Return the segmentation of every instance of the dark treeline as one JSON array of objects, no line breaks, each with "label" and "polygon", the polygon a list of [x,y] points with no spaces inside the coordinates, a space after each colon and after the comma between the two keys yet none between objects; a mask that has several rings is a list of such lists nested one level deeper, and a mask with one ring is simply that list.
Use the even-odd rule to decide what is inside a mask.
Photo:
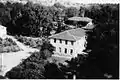
[{"label": "dark treeline", "polygon": [[[58,3],[53,6],[49,7],[44,6],[37,4],[33,4],[30,2],[24,5],[20,3],[14,3],[12,4],[8,2],[8,3],[4,4],[0,4],[1,9],[0,16],[0,20],[1,24],[6,26],[8,29],[8,33],[13,35],[17,35],[36,36],[46,36],[50,35],[50,31],[54,30],[54,27],[52,26],[52,22],[57,21],[59,22],[59,18],[60,16],[64,16],[64,21],[68,18],[74,16],[83,16],[88,17],[93,19],[93,24],[94,22],[95,27],[93,30],[86,33],[88,36],[87,41],[88,43],[85,52],[90,53],[87,55],[79,55],[75,58],[70,61],[67,61],[68,65],[66,66],[61,64],[59,65],[54,64],[56,63],[52,63],[46,62],[47,60],[48,59],[44,56],[51,56],[53,50],[52,46],[49,45],[45,43],[42,47],[44,49],[40,52],[32,55],[32,56],[16,67],[14,68],[6,74],[6,77],[11,78],[22,78],[26,79],[30,78],[34,79],[43,78],[49,78],[53,79],[58,78],[73,78],[73,75],[76,75],[76,78],[92,78],[119,78],[119,64],[118,39],[119,15],[119,5],[115,4],[95,4],[90,6],[89,8],[85,7],[80,7],[80,9],[79,10],[73,7],[67,8],[63,6]],[[56,31],[60,32],[62,28],[61,23],[60,23]],[[39,56],[42,55],[42,58]]]},{"label": "dark treeline", "polygon": [[[54,30],[57,32],[60,32],[64,30],[64,29],[68,29],[67,26],[62,26],[61,21],[58,24],[57,30],[53,27],[52,22],[58,22],[61,16],[64,22],[65,20],[66,22],[67,18],[75,16],[83,16],[91,18],[94,20],[96,20],[98,22],[113,22],[118,20],[118,17],[116,17],[118,14],[118,6],[114,5],[115,4],[101,5],[90,5],[92,6],[88,8],[86,7],[80,7],[80,9],[74,8],[76,7],[71,7],[67,8],[58,3],[57,3],[52,6],[44,6],[40,4],[34,4],[31,2],[25,3],[27,4],[17,3],[12,3],[8,2],[6,3],[0,3],[0,23],[8,28],[8,33],[14,35],[18,35],[33,36],[49,36],[51,31]],[[59,28],[62,27],[64,28]]]},{"label": "dark treeline", "polygon": [[[96,27],[92,30],[87,32],[86,34],[88,35],[87,42],[88,42],[87,45],[86,50],[83,50],[88,53],[88,56],[78,56],[78,57],[74,59],[69,62],[69,69],[70,67],[69,71],[73,74],[71,75],[76,75],[77,78],[85,78],[89,79],[101,78],[101,79],[105,78],[109,78],[118,79],[119,77],[119,42],[119,18],[118,20],[119,14],[119,7],[118,5],[108,4],[100,5],[92,6],[90,10],[83,8],[85,11],[85,15],[92,18],[95,26]],[[83,60],[80,59],[83,58]],[[76,66],[79,65],[81,66]],[[68,69],[68,68],[64,68],[67,69]]]},{"label": "dark treeline", "polygon": [[[38,4],[34,4],[31,2],[25,3],[27,4],[17,3],[13,3],[7,2],[6,4],[0,3],[0,23],[5,26],[7,27],[8,31],[9,34],[14,35],[18,35],[33,36],[37,36],[35,37],[42,36],[48,36],[50,35],[50,31],[54,30],[54,27],[52,26],[52,22],[56,22],[58,21],[60,17],[64,15],[63,20],[69,17],[75,16],[77,12],[78,12],[80,11],[73,7],[67,8],[66,8],[58,3],[57,3],[52,6],[45,6]],[[62,26],[58,26],[60,27]],[[59,29],[61,28],[57,28]]]}]

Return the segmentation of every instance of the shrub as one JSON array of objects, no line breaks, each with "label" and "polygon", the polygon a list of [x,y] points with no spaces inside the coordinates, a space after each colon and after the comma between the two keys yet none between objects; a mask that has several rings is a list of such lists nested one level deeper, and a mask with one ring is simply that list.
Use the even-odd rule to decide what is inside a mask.
[{"label": "shrub", "polygon": [[0,53],[3,53],[8,52],[6,53],[11,52],[15,52],[20,51],[20,49],[17,45],[16,42],[15,42],[10,38],[6,38],[4,39],[0,38]]},{"label": "shrub", "polygon": [[43,43],[42,39],[29,37],[20,36],[16,36],[16,37],[18,40],[19,41],[25,44],[26,45],[30,46],[31,47],[40,49],[40,47]]},{"label": "shrub", "polygon": [[40,52],[34,52],[31,56],[24,60],[23,61],[22,63],[17,66],[13,68],[9,71],[6,73],[6,77],[10,78],[11,79],[39,79],[44,78],[43,74],[45,69],[44,68],[44,64],[45,66],[47,62],[40,57]]},{"label": "shrub", "polygon": [[4,76],[0,75],[0,79],[6,79]]}]

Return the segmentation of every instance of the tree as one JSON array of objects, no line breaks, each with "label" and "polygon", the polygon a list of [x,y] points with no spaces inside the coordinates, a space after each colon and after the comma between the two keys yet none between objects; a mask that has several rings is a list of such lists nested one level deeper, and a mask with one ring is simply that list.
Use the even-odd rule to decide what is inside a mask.
[{"label": "tree", "polygon": [[[0,3],[0,21],[1,25],[5,25],[4,26],[11,20],[10,11],[11,7],[6,5],[8,4],[6,3],[7,4]],[[11,5],[11,4],[10,3],[10,5]]]},{"label": "tree", "polygon": [[52,6],[56,6],[54,7],[64,9],[66,7],[64,6],[63,5],[59,3],[56,3]]},{"label": "tree", "polygon": [[[111,78],[118,78],[118,54],[117,50],[118,52],[118,24],[114,23],[116,24],[103,24],[97,25],[94,31],[89,33],[88,42],[87,50],[93,50],[88,54],[90,54],[88,60],[90,60],[92,62],[96,63],[97,67],[98,65],[99,67],[103,73],[107,73],[112,75],[113,77]],[[94,42],[94,46],[93,44]],[[113,65],[115,66],[112,66]]]},{"label": "tree", "polygon": [[[89,53],[88,61],[89,65],[90,63],[94,63],[96,67],[97,66],[99,68],[103,75],[108,74],[108,75],[112,75],[111,79],[112,78],[118,78],[118,60],[119,62],[117,55],[118,57],[118,18],[117,20],[118,14],[118,5],[111,5],[109,4],[105,5],[100,5],[98,6],[99,8],[92,7],[93,10],[90,11],[94,11],[89,13],[92,13],[88,16],[94,17],[93,19],[98,23],[93,23],[95,24],[95,28],[91,31],[87,32],[88,36],[87,40],[88,44],[87,45],[86,52]],[[116,15],[114,15],[115,14],[114,11],[116,12]],[[113,14],[114,16],[114,17],[113,19]],[[104,77],[105,79],[105,76]]]},{"label": "tree", "polygon": [[66,78],[71,79],[73,78],[74,75],[76,78],[82,78],[82,75],[81,74],[83,73],[79,72],[81,70],[80,66],[84,64],[83,63],[86,61],[87,55],[85,54],[79,54],[77,57],[73,58],[69,61],[68,60],[65,62],[69,63],[66,65],[60,64],[60,69],[64,72],[64,76],[66,76]]},{"label": "tree", "polygon": [[17,66],[13,68],[9,71],[7,72],[5,76],[8,78],[13,79],[41,79],[45,78],[44,75],[44,69],[45,71],[44,66],[48,63],[46,61],[42,59],[39,52],[35,52],[37,53],[34,53],[28,58],[24,60],[23,61],[22,63]]},{"label": "tree", "polygon": [[109,23],[113,22],[111,23],[118,21],[118,8],[119,6],[115,4],[105,4],[107,5],[99,4],[98,5],[94,4],[93,6],[93,4],[89,7],[91,8],[86,8],[82,9],[85,10],[85,16],[90,17],[92,19],[93,19],[98,22],[105,23],[103,22]]},{"label": "tree", "polygon": [[6,79],[4,76],[0,75],[0,79]]},{"label": "tree", "polygon": [[[49,7],[42,6],[37,4],[34,4],[30,2],[27,2],[29,3],[22,5],[24,4],[18,3],[13,3],[12,10],[10,11],[11,19],[12,17],[11,21],[9,21],[6,25],[8,29],[8,32],[12,34],[22,35],[29,36],[40,36],[42,37],[51,35],[50,34],[51,29],[52,31],[52,27],[51,25],[53,17],[53,13],[52,15],[49,9]],[[42,31],[41,29],[42,27]]]},{"label": "tree", "polygon": [[46,59],[52,56],[54,49],[54,47],[49,43],[51,42],[45,41],[41,47],[41,51],[40,49],[41,53],[41,56],[45,59]]},{"label": "tree", "polygon": [[[118,11],[118,5],[114,6],[114,8],[109,8],[107,7],[111,5],[106,5],[108,6],[101,7],[97,9],[93,10],[93,12],[90,12],[88,15],[92,17],[94,16],[93,20],[94,19],[96,23],[94,23],[95,27],[94,29],[87,32],[86,34],[88,35],[87,40],[88,43],[85,52],[88,53],[88,56],[86,57],[85,58],[86,59],[81,62],[83,63],[79,62],[79,58],[84,58],[84,57],[79,56],[75,59],[73,59],[70,61],[68,61],[68,66],[63,66],[61,67],[63,71],[66,71],[64,72],[69,74],[68,75],[72,76],[74,73],[76,76],[76,78],[94,79],[98,78],[113,78],[117,79],[118,77],[118,71],[119,67],[118,65],[119,59],[118,54],[119,56],[118,49],[118,20],[119,19],[115,18],[113,20],[112,15],[114,15],[114,12],[115,10],[117,15]],[[111,13],[110,13],[106,11],[111,11]],[[118,15],[114,16],[117,17],[118,17]],[[104,22],[102,21],[104,18]],[[71,78],[73,77],[69,77],[67,78]],[[107,16],[102,16],[105,15]],[[110,75],[111,77],[108,76]],[[106,76],[107,73],[107,77]],[[96,12],[97,11],[99,12]],[[77,66],[78,65],[80,66]]]},{"label": "tree", "polygon": [[45,73],[44,74],[47,79],[63,79],[64,78],[64,74],[63,73],[58,66],[54,63],[50,63],[46,65],[45,68]]},{"label": "tree", "polygon": [[70,17],[77,16],[78,16],[79,12],[79,10],[74,7],[70,7],[66,9],[65,8],[65,13],[68,18]]}]

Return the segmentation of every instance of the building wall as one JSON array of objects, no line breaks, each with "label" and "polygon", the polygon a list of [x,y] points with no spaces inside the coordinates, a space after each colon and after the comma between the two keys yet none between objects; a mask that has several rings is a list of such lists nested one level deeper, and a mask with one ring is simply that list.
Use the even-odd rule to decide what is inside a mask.
[{"label": "building wall", "polygon": [[6,27],[0,25],[0,37],[3,38],[5,37],[7,33],[6,28]]},{"label": "building wall", "polygon": [[[71,56],[70,51],[72,48],[73,50],[73,54],[75,50],[74,51],[74,46],[73,45],[75,44],[71,45],[71,41],[67,41],[67,46],[65,43],[65,39],[64,41],[63,39],[61,44],[59,39],[56,39],[56,43],[54,43],[54,39],[50,39],[50,43],[56,48],[55,52],[60,55],[63,56]],[[65,53],[65,47],[67,49],[67,53]],[[61,47],[61,52],[60,50]]]},{"label": "building wall", "polygon": [[77,41],[76,42],[74,46],[75,50],[75,52],[73,56],[74,58],[75,56],[76,58],[77,54],[82,54],[82,52],[85,48],[86,50],[86,43],[87,45],[86,36],[82,36],[84,37],[81,37],[81,39]]},{"label": "building wall", "polygon": [[[86,41],[85,38],[86,37],[82,37],[81,39],[73,43],[73,44],[72,46],[71,41],[67,41],[67,46],[65,43],[65,39],[64,41],[63,39],[61,44],[59,39],[56,39],[56,43],[54,43],[54,39],[50,39],[50,43],[56,48],[55,52],[60,55],[63,56],[67,56],[74,57],[78,56],[76,55],[79,54],[85,49],[84,45]],[[67,53],[65,53],[65,47],[67,49]],[[71,54],[71,48],[73,50]],[[61,47],[61,52],[60,50]]]}]

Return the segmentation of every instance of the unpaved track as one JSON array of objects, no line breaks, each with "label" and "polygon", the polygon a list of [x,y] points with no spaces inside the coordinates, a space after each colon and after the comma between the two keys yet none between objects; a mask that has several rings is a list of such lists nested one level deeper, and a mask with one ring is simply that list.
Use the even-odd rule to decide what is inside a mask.
[{"label": "unpaved track", "polygon": [[3,68],[2,66],[2,72],[0,72],[0,75],[3,75],[3,77],[6,73],[7,72],[13,68],[14,67],[18,65],[18,63],[19,65],[23,58],[24,59],[28,58],[31,54],[28,52],[32,52],[39,51],[38,49],[34,49],[24,45],[24,44],[18,41],[17,42],[17,38],[16,40],[13,36],[6,36],[8,37],[12,39],[12,40],[16,42],[16,44],[23,50],[21,51],[8,53],[4,53],[0,54],[0,55],[2,58],[2,64]]}]

